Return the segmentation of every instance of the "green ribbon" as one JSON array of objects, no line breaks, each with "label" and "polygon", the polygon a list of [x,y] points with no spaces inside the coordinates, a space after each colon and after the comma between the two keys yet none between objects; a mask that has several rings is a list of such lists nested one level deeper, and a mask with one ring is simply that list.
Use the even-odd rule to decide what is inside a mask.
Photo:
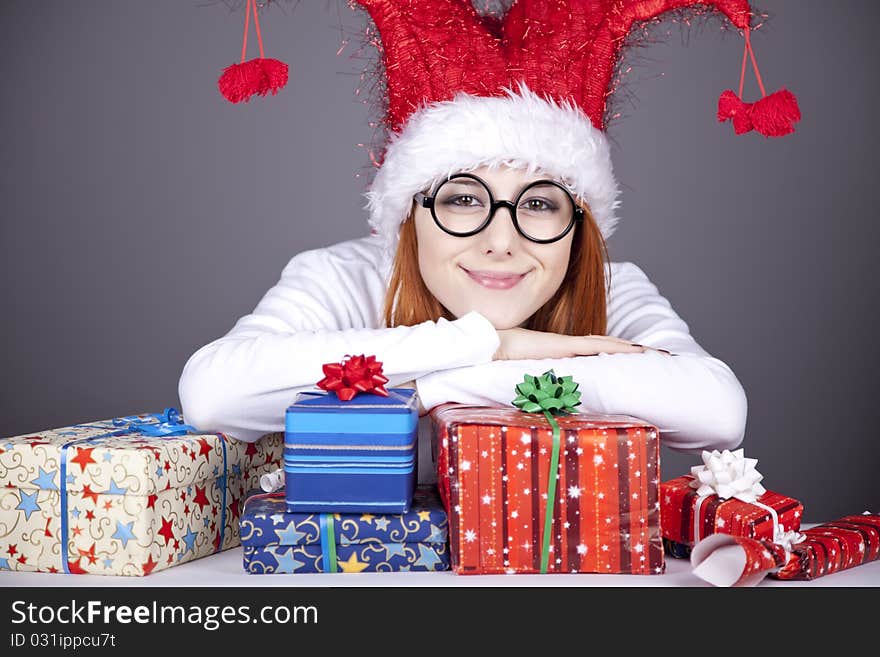
[{"label": "green ribbon", "polygon": [[524,381],[516,386],[517,397],[511,403],[525,413],[543,413],[552,429],[552,446],[541,554],[540,573],[546,573],[548,568],[553,506],[555,502],[557,473],[560,453],[560,427],[552,415],[561,415],[575,412],[574,407],[580,404],[581,393],[577,389],[579,385],[571,376],[557,377],[552,369],[539,376],[525,375]]},{"label": "green ribbon", "polygon": [[335,533],[334,513],[321,513],[319,519],[321,535],[321,543],[325,572],[335,573],[338,572]]}]

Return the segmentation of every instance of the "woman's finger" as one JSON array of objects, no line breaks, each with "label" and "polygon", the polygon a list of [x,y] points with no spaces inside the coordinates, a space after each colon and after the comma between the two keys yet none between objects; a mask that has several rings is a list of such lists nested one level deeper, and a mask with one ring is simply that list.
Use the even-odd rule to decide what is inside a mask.
[{"label": "woman's finger", "polygon": [[636,344],[631,341],[623,339],[615,336],[599,335],[590,335],[586,336],[593,339],[610,341],[618,343],[631,344]]},{"label": "woman's finger", "polygon": [[643,345],[626,340],[613,336],[601,336],[592,335],[588,336],[584,336],[593,339],[607,340],[622,344],[632,345],[636,347],[640,347],[639,351],[656,351],[668,355],[672,355],[669,351],[661,348]]},{"label": "woman's finger", "polygon": [[633,344],[627,341],[612,339],[604,339],[599,336],[591,336],[583,338],[582,343],[582,348],[585,352],[584,355],[593,355],[599,353],[643,353],[646,348],[641,345]]}]

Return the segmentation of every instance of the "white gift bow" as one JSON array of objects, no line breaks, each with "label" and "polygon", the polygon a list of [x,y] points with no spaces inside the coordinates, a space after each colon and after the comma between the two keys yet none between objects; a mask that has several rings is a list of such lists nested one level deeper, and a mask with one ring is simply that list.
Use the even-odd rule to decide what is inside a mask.
[{"label": "white gift bow", "polygon": [[764,478],[755,468],[758,459],[744,458],[743,449],[738,449],[732,452],[728,450],[721,452],[715,450],[702,452],[703,465],[691,467],[691,473],[695,478],[689,485],[697,490],[697,494],[701,497],[716,494],[723,499],[733,497],[748,503],[752,503],[767,491],[759,482]]},{"label": "white gift bow", "polygon": [[791,550],[791,545],[804,541],[805,535],[792,531],[786,531],[779,523],[777,512],[773,508],[758,501],[757,498],[765,493],[766,489],[759,483],[764,478],[756,469],[757,459],[745,458],[743,448],[733,451],[703,450],[701,455],[704,465],[691,467],[691,473],[695,478],[690,482],[690,486],[697,489],[697,499],[695,504],[693,533],[695,546],[700,540],[700,511],[704,500],[712,495],[717,495],[722,499],[736,498],[764,509],[770,513],[773,523],[773,542],[782,546],[788,554]]},{"label": "white gift bow", "polygon": [[285,483],[285,474],[283,469],[277,469],[277,470],[262,475],[260,479],[260,485],[262,490],[269,493],[278,491],[284,487]]}]

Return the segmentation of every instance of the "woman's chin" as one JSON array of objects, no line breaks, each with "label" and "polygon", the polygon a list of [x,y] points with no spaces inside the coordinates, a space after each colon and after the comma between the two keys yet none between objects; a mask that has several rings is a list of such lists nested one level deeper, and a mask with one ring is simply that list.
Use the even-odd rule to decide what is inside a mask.
[{"label": "woman's chin", "polygon": [[[522,327],[528,320],[531,315],[525,315],[521,313],[511,313],[509,308],[501,309],[496,307],[492,308],[481,307],[481,304],[461,305],[458,308],[450,309],[453,315],[457,318],[462,317],[470,312],[477,312],[489,321],[496,330],[503,330],[513,328]],[[445,309],[449,307],[444,305]]]},{"label": "woman's chin", "polygon": [[518,316],[510,316],[508,315],[500,316],[478,310],[482,315],[488,319],[496,330],[502,330],[520,327],[525,322],[527,318],[522,318]]}]

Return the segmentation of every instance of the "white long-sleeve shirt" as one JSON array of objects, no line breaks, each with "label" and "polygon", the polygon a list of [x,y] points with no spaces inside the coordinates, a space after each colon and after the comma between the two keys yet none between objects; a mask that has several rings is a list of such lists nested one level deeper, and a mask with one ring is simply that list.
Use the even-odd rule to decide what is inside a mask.
[{"label": "white long-sleeve shirt", "polygon": [[524,373],[540,374],[552,368],[559,375],[573,375],[582,394],[580,410],[632,415],[660,428],[662,445],[687,452],[737,447],[744,435],[747,407],[744,390],[729,366],[706,353],[690,335],[688,327],[639,267],[629,262],[606,264],[611,283],[607,301],[608,335],[673,352],[675,357],[653,352],[523,361],[492,361],[500,341],[492,324],[476,311],[455,320],[428,321],[415,326],[385,327],[381,313],[392,266],[376,237],[371,236],[297,254],[284,269],[278,283],[267,292],[252,313],[239,319],[229,333],[197,350],[186,363],[179,382],[180,403],[187,422],[203,430],[220,431],[249,442],[269,432],[283,431],[285,411],[299,391],[312,389],[323,376],[322,365],[350,354],[374,354],[381,362],[390,387],[413,380],[426,410],[446,401],[509,404]]}]

